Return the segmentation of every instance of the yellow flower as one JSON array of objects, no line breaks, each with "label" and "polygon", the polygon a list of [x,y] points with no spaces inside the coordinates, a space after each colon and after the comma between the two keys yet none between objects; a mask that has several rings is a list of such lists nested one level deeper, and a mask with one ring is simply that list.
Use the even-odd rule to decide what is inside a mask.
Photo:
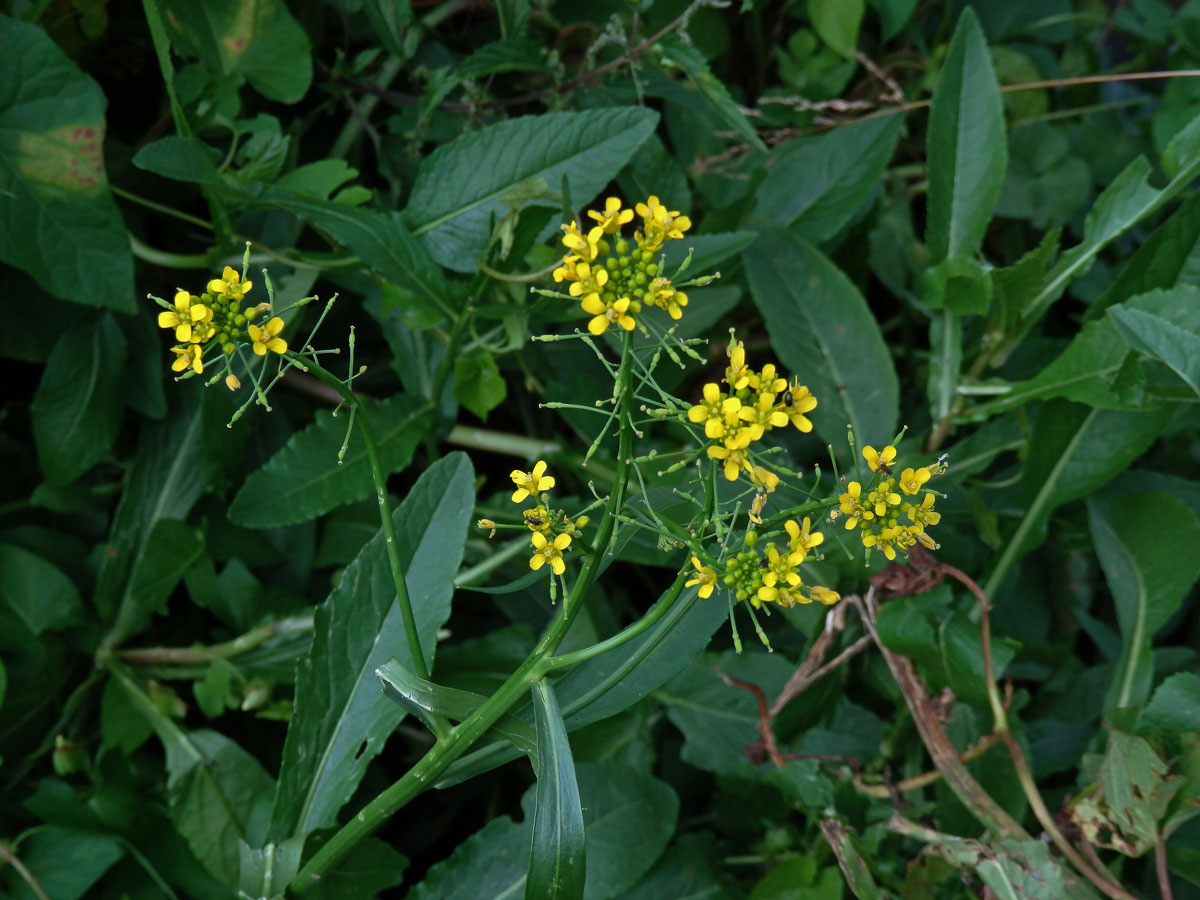
[{"label": "yellow flower", "polygon": [[832,605],[836,603],[840,600],[840,594],[837,592],[822,586],[811,586],[810,591],[811,599],[826,605]]},{"label": "yellow flower", "polygon": [[700,598],[708,598],[713,592],[716,579],[715,571],[710,567],[704,567],[696,556],[692,556],[691,561],[697,573],[692,579],[685,582],[685,587],[699,585],[698,594]]},{"label": "yellow flower", "polygon": [[801,577],[794,569],[804,561],[804,554],[800,552],[791,552],[786,556],[781,555],[772,544],[768,549],[767,562],[767,569],[763,576],[763,584],[771,587],[775,586],[781,579],[790,587],[795,587],[801,585]]},{"label": "yellow flower", "polygon": [[821,544],[824,538],[820,532],[810,532],[811,522],[810,517],[804,517],[802,525],[798,525],[794,520],[786,520],[785,529],[791,539],[790,544],[794,552],[798,550],[805,553]]},{"label": "yellow flower", "polygon": [[850,530],[856,527],[860,521],[866,521],[874,518],[874,512],[860,501],[861,493],[861,485],[857,482],[850,482],[847,486],[847,492],[839,496],[839,510],[848,517],[845,526],[846,530]]},{"label": "yellow flower", "polygon": [[231,373],[225,377],[225,384],[230,391],[235,391],[241,388],[241,381],[233,374]]},{"label": "yellow flower", "polygon": [[872,472],[876,472],[880,471],[881,467],[890,467],[896,456],[896,450],[894,446],[889,445],[884,447],[882,451],[877,452],[872,446],[868,445],[863,447],[862,454]]},{"label": "yellow flower", "polygon": [[181,290],[175,295],[173,308],[159,312],[157,322],[160,328],[174,328],[176,340],[184,344],[192,339],[193,326],[210,321],[212,317],[212,310],[198,302],[199,298]]},{"label": "yellow flower", "polygon": [[710,445],[707,449],[707,455],[711,458],[723,461],[723,470],[725,478],[729,481],[736,481],[739,473],[742,468],[752,472],[753,468],[747,458],[745,448],[730,448],[718,445]]},{"label": "yellow flower", "polygon": [[755,373],[745,366],[745,353],[743,343],[739,340],[736,345],[732,344],[727,348],[727,354],[731,362],[725,371],[725,381],[734,390],[740,390],[746,387]]},{"label": "yellow flower", "polygon": [[940,520],[940,514],[933,509],[936,498],[932,492],[926,492],[920,507],[912,504],[906,504],[902,507],[911,521],[920,526],[931,525],[936,525]]},{"label": "yellow flower", "polygon": [[623,297],[611,303],[603,301],[598,294],[593,293],[583,298],[581,305],[582,309],[593,316],[588,322],[588,331],[595,336],[600,336],[611,324],[616,324],[627,331],[633,330],[636,324],[635,320],[628,312],[631,302],[629,297]]},{"label": "yellow flower", "polygon": [[538,532],[549,533],[551,525],[549,513],[545,506],[540,504],[535,507],[524,511],[522,515],[523,520],[527,527],[533,532]]},{"label": "yellow flower", "polygon": [[570,225],[561,226],[564,232],[562,243],[576,255],[582,261],[589,264],[595,261],[599,253],[599,243],[604,233],[602,228],[598,226],[589,230],[586,235],[581,233],[576,222],[572,221]]},{"label": "yellow flower", "polygon": [[656,277],[648,285],[644,299],[648,305],[657,306],[665,310],[672,319],[677,320],[681,318],[682,312],[681,308],[687,305],[688,301],[686,294],[678,291],[672,286],[670,281],[663,277]]},{"label": "yellow flower", "polygon": [[569,287],[570,296],[577,297],[593,294],[598,294],[608,281],[609,276],[607,270],[601,267],[594,269],[587,263],[580,261],[575,267],[575,280]]},{"label": "yellow flower", "polygon": [[273,317],[261,328],[254,325],[247,325],[247,331],[252,343],[253,352],[257,355],[262,356],[269,350],[278,354],[284,353],[288,346],[285,340],[277,336],[284,326],[283,320],[279,317]]},{"label": "yellow flower", "polygon": [[676,211],[669,210],[661,204],[656,196],[650,196],[646,202],[636,204],[635,210],[643,219],[644,235],[639,232],[637,238],[641,249],[654,251],[661,247],[665,240],[682,238],[684,232],[691,228],[690,219]]},{"label": "yellow flower", "polygon": [[809,391],[808,387],[800,385],[797,380],[784,392],[783,401],[784,405],[782,411],[787,415],[794,426],[804,434],[812,431],[813,425],[805,414],[812,411],[818,405],[817,400]]},{"label": "yellow flower", "polygon": [[882,480],[868,496],[868,504],[873,507],[876,515],[881,517],[886,514],[889,506],[899,506],[902,501],[901,496],[892,490],[895,486],[894,479],[888,478]]},{"label": "yellow flower", "polygon": [[901,475],[899,484],[904,493],[910,495],[914,495],[918,493],[922,487],[930,478],[931,474],[928,468],[923,467],[916,470],[909,468],[904,469]]},{"label": "yellow flower", "polygon": [[189,344],[185,346],[171,348],[172,352],[176,354],[176,358],[171,367],[172,371],[181,372],[191,367],[197,375],[203,373],[202,349],[197,344]]},{"label": "yellow flower", "polygon": [[705,426],[705,435],[710,439],[722,438],[728,428],[737,424],[741,402],[736,397],[726,397],[719,389],[717,383],[706,383],[703,388],[703,401],[689,408],[688,413],[689,420],[696,424],[703,422]]},{"label": "yellow flower", "polygon": [[513,502],[519,503],[532,494],[537,494],[553,488],[556,480],[550,476],[545,476],[547,465],[544,460],[538,460],[531,473],[518,470],[513,470],[510,474],[510,478],[517,487],[511,498]]},{"label": "yellow flower", "polygon": [[780,480],[778,476],[774,473],[761,466],[754,466],[751,471],[751,482],[757,485],[764,486],[768,493],[774,492],[778,485]]},{"label": "yellow flower", "polygon": [[549,561],[554,574],[561,575],[566,568],[562,558],[562,551],[570,545],[572,538],[567,534],[560,534],[550,543],[542,532],[535,532],[532,536],[531,541],[534,548],[534,553],[530,560],[530,569],[538,570]]},{"label": "yellow flower", "polygon": [[789,421],[787,415],[781,411],[774,409],[775,395],[771,393],[761,393],[756,404],[752,405],[743,405],[738,413],[742,420],[758,427],[760,433],[770,427],[780,427],[786,425]]},{"label": "yellow flower", "polygon": [[634,213],[633,209],[622,209],[622,204],[620,199],[616,197],[608,197],[605,202],[605,207],[603,213],[592,210],[587,211],[587,215],[598,223],[605,234],[612,235],[619,231],[621,226],[633,220]]},{"label": "yellow flower", "polygon": [[863,530],[862,535],[862,543],[868,550],[875,549],[881,550],[889,560],[895,560],[896,554],[893,542],[897,532],[904,531],[897,526],[886,528],[878,534]]},{"label": "yellow flower", "polygon": [[778,394],[786,390],[788,384],[785,378],[777,377],[775,365],[769,363],[762,368],[757,380],[759,384],[753,386],[762,393]]},{"label": "yellow flower", "polygon": [[572,281],[579,280],[578,267],[583,261],[578,257],[573,255],[567,255],[563,261],[563,265],[555,269],[552,274],[555,282],[560,284],[563,280]]},{"label": "yellow flower", "polygon": [[207,292],[216,295],[224,295],[236,300],[242,300],[246,294],[252,289],[252,281],[241,282],[237,273],[231,266],[225,266],[221,278],[211,279],[207,286]]}]

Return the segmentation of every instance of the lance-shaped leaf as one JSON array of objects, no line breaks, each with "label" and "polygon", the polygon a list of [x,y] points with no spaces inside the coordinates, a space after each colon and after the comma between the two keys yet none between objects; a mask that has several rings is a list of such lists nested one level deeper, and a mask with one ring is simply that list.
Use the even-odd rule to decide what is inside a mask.
[{"label": "lance-shaped leaf", "polygon": [[767,152],[767,148],[752,124],[735,101],[724,84],[714,75],[700,51],[674,34],[669,34],[659,40],[656,47],[668,65],[679,68],[683,72],[692,88],[696,90],[716,120],[731,129],[761,152]]},{"label": "lance-shaped leaf", "polygon": [[584,822],[574,764],[566,731],[552,686],[539,679],[531,686],[540,761],[535,796],[530,857],[525,889],[525,900],[580,900],[584,893],[586,858]]},{"label": "lance-shaped leaf", "polygon": [[1173,616],[1189,589],[1200,575],[1200,554],[1193,552],[1200,538],[1200,523],[1189,505],[1162,492],[1151,491],[1132,495],[1090,498],[1089,503],[1090,523],[1097,554],[1113,596],[1122,638],[1122,653],[1104,709],[1142,704],[1149,698],[1153,676],[1152,641],[1156,632]]},{"label": "lance-shaped leaf", "polygon": [[423,161],[415,180],[405,216],[408,223],[437,262],[458,272],[473,272],[487,244],[492,221],[507,215],[511,206],[527,199],[534,184],[557,193],[565,178],[572,202],[586,203],[611,181],[658,124],[658,114],[646,108],[626,107],[546,114],[509,119],[462,136],[438,148]]},{"label": "lance-shaped leaf", "polygon": [[[382,532],[374,537],[345,571],[337,587],[315,613],[312,648],[297,674],[295,713],[286,738],[271,827],[273,841],[334,824],[337,811],[349,799],[370,762],[405,713],[382,692],[374,671],[393,655],[409,668],[412,663],[387,558]],[[449,617],[453,580],[461,560],[463,542],[473,504],[473,469],[466,455],[454,452],[435,463],[422,475],[393,516],[400,557],[427,666],[431,663],[437,630]]]},{"label": "lance-shaped leaf", "polygon": [[846,426],[853,427],[858,444],[887,442],[894,436],[898,414],[898,379],[877,322],[857,288],[828,258],[799,238],[779,227],[764,228],[758,240],[743,253],[752,294],[766,321],[772,348],[785,369],[796,374],[817,398],[819,405],[810,416],[819,435],[836,447],[844,446]]},{"label": "lance-shaped leaf", "polygon": [[74,65],[42,27],[0,15],[0,161],[0,260],[28,272],[48,293],[78,303],[132,312],[135,308],[132,257],[128,237],[108,186],[104,165],[105,99],[100,87]]},{"label": "lance-shaped leaf", "polygon": [[1002,104],[985,37],[974,11],[968,6],[962,13],[932,96],[927,137],[928,197],[927,241],[934,263],[950,257],[972,256],[978,250],[998,196],[1007,164],[1007,145]]},{"label": "lance-shaped leaf", "polygon": [[[314,423],[296,434],[260,469],[249,476],[230,505],[228,515],[235,524],[250,528],[268,528],[308,521],[338,506],[367,498],[375,490],[365,444],[356,426],[352,426],[347,412],[335,417],[327,411],[318,411]],[[385,475],[400,471],[408,465],[426,427],[428,408],[410,396],[398,395],[376,406],[368,406],[365,413],[371,423]],[[339,463],[338,455],[348,427],[353,428],[346,454]]]}]

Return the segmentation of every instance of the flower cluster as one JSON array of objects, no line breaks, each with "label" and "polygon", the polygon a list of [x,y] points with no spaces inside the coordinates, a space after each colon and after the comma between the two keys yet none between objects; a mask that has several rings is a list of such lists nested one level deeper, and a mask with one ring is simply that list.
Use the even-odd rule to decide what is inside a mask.
[{"label": "flower cluster", "polygon": [[934,508],[936,494],[923,488],[930,478],[946,471],[940,463],[930,467],[903,469],[898,478],[893,474],[891,466],[896,457],[896,448],[889,445],[878,451],[870,446],[863,447],[862,454],[875,476],[865,487],[857,481],[848,482],[846,492],[839,497],[839,512],[846,517],[846,530],[858,528],[864,548],[881,551],[889,560],[895,560],[897,552],[904,553],[918,542],[932,550],[939,546],[926,532],[926,526],[937,525],[941,516]]},{"label": "flower cluster", "polygon": [[[722,581],[738,601],[751,603],[756,609],[766,602],[788,607],[815,601],[831,606],[841,598],[837,592],[819,585],[805,587],[798,569],[811,551],[823,542],[824,535],[811,531],[811,520],[805,516],[801,524],[789,519],[784,524],[788,539],[785,544],[767,543],[761,551],[758,547],[758,535],[752,531],[747,533],[745,549],[726,561]],[[696,573],[685,586],[699,585],[698,592],[703,599],[711,596],[719,576],[714,568],[705,566],[693,555],[692,563]]]},{"label": "flower cluster", "polygon": [[[602,211],[589,210],[587,216],[594,221],[584,232],[576,221],[563,226],[563,243],[568,250],[562,265],[553,272],[555,282],[568,282],[570,296],[579,298],[583,311],[591,315],[587,330],[597,336],[614,324],[627,331],[633,330],[638,315],[648,306],[660,307],[673,319],[679,319],[688,297],[673,287],[670,280],[661,274],[662,264],[657,258],[666,240],[680,239],[691,226],[690,218],[662,205],[657,197],[651,195],[646,202],[636,204],[635,210],[623,208],[619,198],[609,196]],[[633,220],[635,211],[642,221],[634,234],[633,245],[619,234],[621,227]]]},{"label": "flower cluster", "polygon": [[721,383],[704,384],[702,401],[688,409],[687,417],[692,423],[704,425],[705,436],[715,442],[706,449],[710,458],[722,461],[726,480],[736,481],[742,471],[748,472],[752,482],[773,492],[779,480],[774,473],[750,461],[750,444],[763,438],[767,431],[790,424],[806,434],[814,427],[806,415],[817,407],[817,399],[797,379],[790,383],[778,374],[774,364],[768,364],[757,372],[746,365],[744,347],[739,340],[727,348],[729,363]]},{"label": "flower cluster", "polygon": [[[204,371],[204,354],[217,348],[228,366],[228,359],[240,345],[248,346],[257,356],[265,356],[269,351],[280,355],[288,349],[286,341],[279,335],[285,324],[279,316],[270,317],[260,326],[254,322],[271,311],[271,304],[267,302],[242,308],[254,284],[227,265],[221,276],[209,281],[205,292],[200,297],[179,289],[172,303],[152,297],[163,308],[158,317],[159,327],[173,330],[179,345],[170,349],[177,356],[171,367],[173,371],[199,375]],[[229,372],[225,380],[231,391],[241,386],[236,376]]]},{"label": "flower cluster", "polygon": [[[532,556],[529,563],[531,569],[537,570],[548,563],[554,574],[561,575],[566,570],[562,554],[569,548],[573,539],[580,535],[590,520],[585,515],[573,520],[560,509],[549,509],[547,492],[555,486],[555,478],[546,475],[547,463],[539,460],[531,471],[513,470],[509,476],[516,487],[511,498],[514,503],[522,503],[528,498],[533,497],[536,506],[522,511],[522,518],[525,526],[531,532]],[[488,520],[480,520],[480,526],[494,528],[495,524]]]}]

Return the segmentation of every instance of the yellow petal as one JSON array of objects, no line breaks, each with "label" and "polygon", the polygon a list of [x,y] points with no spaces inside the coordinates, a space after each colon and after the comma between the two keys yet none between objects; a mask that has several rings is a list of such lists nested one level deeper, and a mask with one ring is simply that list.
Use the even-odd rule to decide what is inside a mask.
[{"label": "yellow petal", "polygon": [[278,354],[281,354],[287,351],[288,346],[285,340],[281,338],[273,338],[266,343],[267,349]]}]

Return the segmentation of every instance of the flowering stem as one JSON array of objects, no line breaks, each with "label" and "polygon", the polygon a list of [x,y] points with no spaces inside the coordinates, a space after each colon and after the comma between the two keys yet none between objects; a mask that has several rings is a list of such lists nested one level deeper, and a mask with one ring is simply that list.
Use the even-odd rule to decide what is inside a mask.
[{"label": "flowering stem", "polygon": [[[548,661],[569,630],[586,594],[597,575],[615,526],[615,520],[623,502],[633,438],[631,416],[633,347],[631,333],[625,333],[623,342],[621,363],[617,373],[619,433],[615,480],[586,560],[579,575],[546,631],[533,650],[512,675],[470,716],[438,737],[438,741],[406,774],[377,796],[324,844],[290,883],[289,889],[298,896],[307,893],[360,841],[369,835],[391,815],[432,784],[440,774],[490,728],[504,713],[524,696],[530,684],[548,671]],[[318,377],[340,390],[349,402],[353,396],[335,377],[303,359]]]},{"label": "flowering stem", "polygon": [[[421,645],[401,560],[388,496],[386,479],[372,427],[359,398],[336,376],[309,358],[288,351],[284,356],[304,371],[311,372],[339,393],[348,405],[360,410],[356,420],[365,445],[368,460],[375,485],[388,559],[404,625],[414,673],[424,680],[430,680],[429,669]],[[448,727],[446,719],[440,717],[434,720],[444,732]]]}]

